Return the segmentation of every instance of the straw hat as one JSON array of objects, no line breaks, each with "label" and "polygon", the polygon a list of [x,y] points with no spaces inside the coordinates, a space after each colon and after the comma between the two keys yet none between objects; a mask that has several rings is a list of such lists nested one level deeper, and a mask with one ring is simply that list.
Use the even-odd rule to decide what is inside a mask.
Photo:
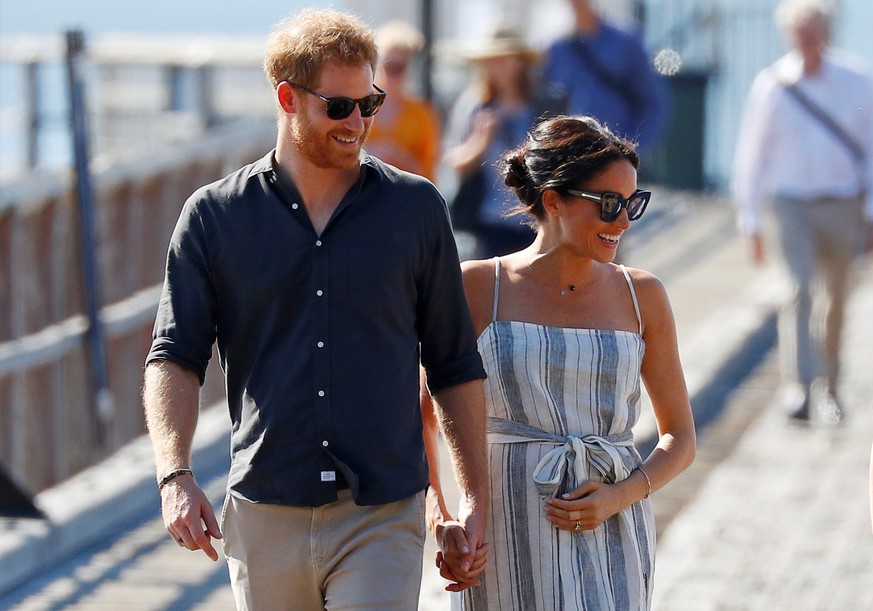
[{"label": "straw hat", "polygon": [[390,20],[381,26],[375,33],[377,45],[381,54],[393,49],[400,49],[415,53],[419,52],[424,48],[425,40],[423,35],[417,28],[406,22],[398,20]]},{"label": "straw hat", "polygon": [[528,45],[517,29],[507,25],[497,25],[491,31],[489,37],[463,55],[468,59],[473,61],[505,56],[522,55],[531,60],[538,58],[538,53]]}]

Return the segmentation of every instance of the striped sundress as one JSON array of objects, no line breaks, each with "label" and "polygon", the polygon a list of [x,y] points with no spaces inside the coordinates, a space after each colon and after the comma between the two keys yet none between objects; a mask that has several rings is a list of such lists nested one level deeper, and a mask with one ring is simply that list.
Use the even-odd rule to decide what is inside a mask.
[{"label": "striped sundress", "polygon": [[[488,375],[485,392],[489,419],[489,455],[492,502],[488,527],[489,561],[480,586],[452,595],[453,610],[602,610],[649,609],[653,582],[655,529],[651,503],[647,498],[616,514],[594,530],[572,532],[558,529],[545,520],[544,497],[562,494],[586,479],[613,482],[625,479],[642,460],[633,445],[631,429],[639,417],[640,369],[645,346],[640,333],[615,330],[560,328],[524,322],[496,320],[500,262],[496,259],[493,319],[477,341]],[[641,330],[639,308],[630,275],[622,266]]]}]

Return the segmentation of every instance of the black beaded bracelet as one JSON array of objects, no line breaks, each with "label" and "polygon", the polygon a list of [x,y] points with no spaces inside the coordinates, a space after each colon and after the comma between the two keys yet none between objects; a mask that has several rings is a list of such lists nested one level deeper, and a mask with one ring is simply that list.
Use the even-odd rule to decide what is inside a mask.
[{"label": "black beaded bracelet", "polygon": [[188,473],[193,475],[192,469],[188,468],[178,468],[180,469],[175,469],[169,472],[161,478],[158,482],[158,487],[161,491],[165,485],[175,478],[181,475]]}]

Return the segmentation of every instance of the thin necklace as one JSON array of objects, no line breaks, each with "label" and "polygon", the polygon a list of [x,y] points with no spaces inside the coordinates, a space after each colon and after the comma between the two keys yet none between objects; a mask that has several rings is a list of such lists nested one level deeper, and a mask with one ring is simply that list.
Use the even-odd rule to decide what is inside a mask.
[{"label": "thin necklace", "polygon": [[[566,296],[570,292],[574,292],[577,290],[577,286],[574,284],[570,284],[565,288],[559,289],[561,295]],[[533,260],[527,260],[527,267],[533,272],[531,264]]]}]

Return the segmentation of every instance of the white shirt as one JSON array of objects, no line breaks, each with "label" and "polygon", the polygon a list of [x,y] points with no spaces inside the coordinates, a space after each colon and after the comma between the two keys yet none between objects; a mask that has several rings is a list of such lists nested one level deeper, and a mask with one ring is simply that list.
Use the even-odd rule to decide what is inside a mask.
[{"label": "white shirt", "polygon": [[[737,145],[732,186],[740,230],[749,233],[759,232],[763,207],[776,195],[808,200],[824,197],[852,197],[867,191],[865,215],[873,223],[873,82],[861,67],[848,58],[831,53],[826,54],[819,72],[813,76],[803,75],[801,56],[792,51],[758,74],[752,85]],[[860,168],[849,149],[827,128],[784,89],[786,83],[796,82],[803,93],[841,125],[866,152],[866,160]]]}]

